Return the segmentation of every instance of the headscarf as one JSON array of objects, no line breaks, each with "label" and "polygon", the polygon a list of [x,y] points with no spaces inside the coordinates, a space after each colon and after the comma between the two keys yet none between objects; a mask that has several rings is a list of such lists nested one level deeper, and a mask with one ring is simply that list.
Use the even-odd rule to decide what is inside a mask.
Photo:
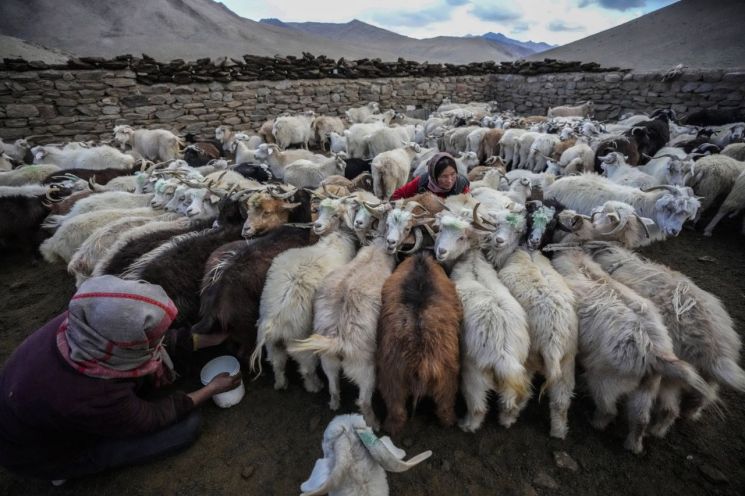
[{"label": "headscarf", "polygon": [[85,375],[98,378],[135,378],[154,374],[156,386],[171,383],[176,377],[172,362],[162,344],[162,339],[178,312],[174,304],[160,286],[142,282],[125,280],[109,275],[87,279],[80,287],[70,301],[67,315],[57,332],[57,346],[63,358],[75,369]]},{"label": "headscarf", "polygon": [[453,161],[453,167],[455,167],[455,159],[449,153],[443,152],[438,152],[430,158],[427,164],[428,174],[428,180],[427,187],[432,193],[439,194],[447,193],[452,188],[448,189],[442,188],[438,185],[436,173],[437,166],[441,159],[448,158]]}]

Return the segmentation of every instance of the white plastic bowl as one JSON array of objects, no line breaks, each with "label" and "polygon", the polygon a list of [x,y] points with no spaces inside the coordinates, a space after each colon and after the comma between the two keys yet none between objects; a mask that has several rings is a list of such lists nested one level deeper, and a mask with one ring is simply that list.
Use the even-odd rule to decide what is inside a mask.
[{"label": "white plastic bowl", "polygon": [[[233,376],[240,374],[240,363],[234,356],[226,355],[212,359],[201,369],[200,378],[203,385],[208,385],[218,374],[226,372]],[[237,404],[241,401],[245,394],[245,389],[242,381],[237,387],[229,391],[217,394],[212,398],[217,405],[222,408],[228,408]]]}]

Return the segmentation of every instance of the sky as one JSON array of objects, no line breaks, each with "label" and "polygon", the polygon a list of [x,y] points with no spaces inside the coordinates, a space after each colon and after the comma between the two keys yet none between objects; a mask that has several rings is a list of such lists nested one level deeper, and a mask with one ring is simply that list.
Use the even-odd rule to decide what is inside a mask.
[{"label": "sky", "polygon": [[257,21],[263,18],[275,18],[291,22],[347,22],[355,18],[382,28],[415,38],[427,38],[437,36],[460,36],[498,32],[522,41],[540,41],[558,45],[565,44],[613,27],[673,3],[675,0],[480,0],[350,0],[342,1],[320,0],[221,0],[226,6],[239,15]]}]

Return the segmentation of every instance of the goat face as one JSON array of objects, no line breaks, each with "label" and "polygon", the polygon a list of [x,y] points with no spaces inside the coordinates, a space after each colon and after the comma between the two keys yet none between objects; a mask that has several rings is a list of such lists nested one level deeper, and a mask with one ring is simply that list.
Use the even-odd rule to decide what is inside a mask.
[{"label": "goat face", "polygon": [[243,238],[250,238],[256,236],[281,225],[287,222],[291,211],[300,205],[300,203],[291,203],[274,198],[269,193],[261,192],[252,194],[245,203],[246,213],[246,219],[242,231]]},{"label": "goat face", "polygon": [[435,241],[434,252],[438,261],[442,263],[455,261],[471,247],[471,226],[469,222],[453,214],[440,212],[437,216],[437,222],[440,228]]},{"label": "goat face", "polygon": [[390,212],[386,219],[386,232],[385,236],[387,253],[391,254],[395,253],[398,248],[410,233],[415,221],[414,215],[409,211],[397,208]]},{"label": "goat face", "polygon": [[667,193],[658,198],[655,205],[655,221],[661,231],[667,236],[676,236],[681,232],[683,224],[686,220],[695,218],[701,203],[693,194],[693,190],[688,187],[669,187],[670,193]]},{"label": "goat face", "polygon": [[320,203],[318,207],[318,216],[313,224],[313,230],[315,234],[320,236],[338,228],[343,223],[348,227],[353,226],[352,215],[355,203],[351,198],[348,202],[346,198],[325,198]]},{"label": "goat face", "polygon": [[526,231],[527,226],[524,208],[513,210],[501,210],[497,212],[490,213],[489,217],[493,217],[495,229],[488,235],[488,240],[491,245],[498,250],[511,245],[515,245],[520,236]]},{"label": "goat face", "polygon": [[174,196],[177,186],[176,184],[165,179],[159,179],[155,184],[153,197],[150,202],[152,208],[164,208]]},{"label": "goat face", "polygon": [[555,209],[551,207],[539,204],[534,210],[531,205],[529,208],[530,229],[528,233],[527,244],[528,249],[533,250],[537,249],[541,246],[545,234],[550,225],[554,223]]},{"label": "goat face", "polygon": [[667,163],[666,178],[666,183],[675,186],[684,186],[690,173],[693,161],[689,160],[676,160],[672,159]]},{"label": "goat face", "polygon": [[182,185],[176,188],[172,197],[165,205],[165,210],[172,212],[177,212],[182,213],[182,207],[187,198],[187,191],[190,187]]},{"label": "goat face", "polygon": [[729,141],[732,142],[742,141],[745,134],[745,124],[738,124],[731,127],[729,131]]},{"label": "goat face", "polygon": [[192,219],[196,219],[205,220],[217,217],[218,212],[217,205],[220,200],[219,196],[211,192],[205,188],[200,189],[189,189],[188,196],[191,200],[185,210],[188,217]]},{"label": "goat face", "polygon": [[134,134],[134,129],[129,126],[123,125],[125,126],[116,126],[114,129],[114,141],[118,143],[123,146],[129,143],[131,138]]}]

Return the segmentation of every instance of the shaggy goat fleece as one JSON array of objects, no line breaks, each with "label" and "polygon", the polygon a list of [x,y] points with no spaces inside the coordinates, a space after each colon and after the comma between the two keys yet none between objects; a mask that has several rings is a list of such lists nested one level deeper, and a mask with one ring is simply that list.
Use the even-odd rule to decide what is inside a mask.
[{"label": "shaggy goat fleece", "polygon": [[454,285],[440,265],[436,263],[430,254],[419,253],[404,260],[386,281],[382,291],[382,308],[378,325],[378,346],[376,356],[379,389],[387,406],[386,430],[393,434],[400,431],[406,421],[406,400],[413,395],[415,404],[423,396],[430,395],[437,404],[436,413],[442,423],[449,426],[455,423],[454,403],[458,387],[458,376],[460,365],[459,340],[463,310]]}]

